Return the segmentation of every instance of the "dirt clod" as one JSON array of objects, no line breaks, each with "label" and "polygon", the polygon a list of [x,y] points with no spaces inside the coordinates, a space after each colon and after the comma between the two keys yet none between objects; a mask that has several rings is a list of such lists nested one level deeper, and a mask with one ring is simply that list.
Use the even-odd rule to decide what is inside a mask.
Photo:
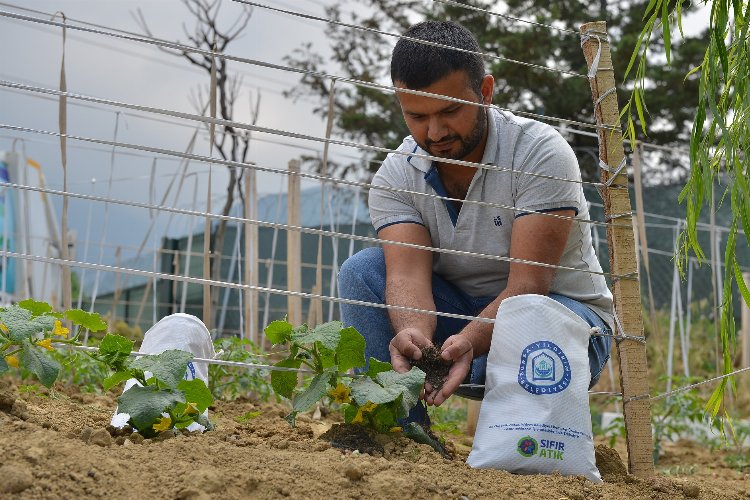
[{"label": "dirt clod", "polygon": [[0,492],[15,494],[23,491],[33,485],[33,477],[31,471],[26,467],[15,464],[6,464],[0,467],[0,478],[3,478],[0,482]]},{"label": "dirt clod", "polygon": [[106,429],[97,429],[91,433],[88,443],[96,445],[103,447],[107,447],[112,445],[112,439],[109,433]]},{"label": "dirt clod", "polygon": [[134,433],[129,436],[128,440],[135,444],[140,444],[144,441],[144,437],[140,434],[138,433]]},{"label": "dirt clod", "polygon": [[13,404],[11,408],[11,414],[23,420],[27,420],[29,417],[28,408],[26,402],[20,399],[16,399]]},{"label": "dirt clod", "polygon": [[698,498],[700,495],[700,487],[695,484],[688,483],[682,485],[682,491],[684,496],[690,498]]},{"label": "dirt clod", "polygon": [[93,432],[93,429],[89,427],[85,427],[81,430],[80,437],[83,442],[88,443],[90,439]]},{"label": "dirt clod", "polygon": [[38,447],[33,446],[24,451],[24,457],[30,464],[35,465],[39,464],[44,457],[45,459],[47,453],[45,449]]},{"label": "dirt clod", "polygon": [[344,474],[349,480],[354,481],[358,481],[362,480],[364,476],[364,472],[357,465],[351,465],[346,467]]},{"label": "dirt clod", "polygon": [[411,364],[421,369],[426,374],[425,383],[431,385],[434,390],[439,390],[442,386],[448,374],[452,363],[441,358],[441,349],[434,346],[426,346],[421,351],[423,356],[418,360],[412,361]]}]

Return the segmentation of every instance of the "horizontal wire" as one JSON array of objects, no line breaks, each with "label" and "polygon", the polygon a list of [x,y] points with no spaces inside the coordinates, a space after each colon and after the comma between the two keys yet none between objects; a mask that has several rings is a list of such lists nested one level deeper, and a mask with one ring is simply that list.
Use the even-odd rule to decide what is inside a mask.
[{"label": "horizontal wire", "polygon": [[675,394],[691,390],[701,386],[709,384],[741,373],[750,372],[750,367],[744,367],[746,368],[739,369],[729,373],[718,376],[699,382],[678,388],[670,391],[650,398],[653,401],[661,400]]},{"label": "horizontal wire", "polygon": [[15,252],[0,250],[0,257],[17,258],[25,260],[56,264],[64,266],[91,269],[109,272],[143,276],[171,281],[190,283],[242,290],[254,291],[279,295],[289,296],[320,300],[342,304],[348,304],[389,310],[391,309],[449,318],[493,324],[495,319],[474,316],[440,312],[403,306],[376,303],[328,296],[312,293],[284,290],[247,284],[243,284],[157,272],[133,269],[129,268],[61,259],[57,258],[23,254]]},{"label": "horizontal wire", "polygon": [[539,27],[543,27],[549,29],[572,35],[580,36],[579,32],[571,29],[558,27],[551,25],[524,19],[492,11],[478,7],[449,0],[430,0],[433,2],[457,7],[487,14],[491,16],[498,17]]},{"label": "horizontal wire", "polygon": [[[58,137],[64,136],[70,139],[99,144],[119,147],[183,158],[201,162],[218,164],[230,167],[249,169],[270,173],[276,173],[282,175],[294,175],[304,178],[339,185],[351,186],[366,189],[393,192],[462,203],[504,209],[516,212],[527,212],[529,211],[515,207],[478,200],[465,200],[447,197],[436,194],[414,191],[386,186],[374,185],[370,183],[341,179],[302,172],[292,172],[288,170],[262,166],[254,163],[245,163],[202,156],[196,154],[121,142],[70,135],[63,135],[58,132],[47,131],[0,123],[0,129],[5,129]],[[598,226],[604,226],[628,228],[632,226],[625,224],[618,224],[556,214],[549,212],[536,212],[536,214],[559,219],[577,221]]]},{"label": "horizontal wire", "polygon": [[599,187],[606,187],[600,182],[592,182],[565,178],[549,175],[515,170],[511,168],[439,157],[420,153],[403,151],[348,141],[319,137],[283,130],[264,127],[218,118],[213,118],[195,114],[141,105],[62,91],[58,90],[22,84],[5,80],[0,80],[0,86],[24,90],[39,93],[66,97],[72,99],[147,112],[215,125],[304,140],[347,147],[374,152],[391,154],[471,167],[484,170],[520,174],[555,181]]},{"label": "horizontal wire", "polygon": [[341,82],[372,89],[404,93],[486,108],[493,108],[514,113],[515,115],[568,124],[591,129],[617,131],[621,130],[619,124],[598,124],[542,115],[535,113],[505,108],[496,105],[470,101],[423,91],[399,88],[391,85],[380,84],[326,73],[293,67],[211,51],[152,37],[137,36],[122,34],[66,23],[23,15],[5,11],[0,11],[0,17],[5,17],[54,26],[122,39],[171,49],[187,53],[196,53],[208,58],[214,58],[299,74],[326,79],[334,79]]},{"label": "horizontal wire", "polygon": [[404,35],[367,27],[294,11],[273,7],[250,0],[231,0],[235,2],[285,14],[306,19],[313,20],[357,30],[364,31],[390,37],[406,40],[416,43],[469,54],[478,56],[489,59],[493,59],[508,62],[514,64],[575,77],[587,78],[587,75],[572,71],[558,69],[505,57],[500,55],[484,53],[429,41]]},{"label": "horizontal wire", "polygon": [[600,271],[587,270],[510,257],[492,255],[459,250],[431,247],[411,243],[392,241],[384,241],[376,238],[279,223],[261,221],[226,215],[216,214],[125,200],[101,196],[82,194],[12,183],[0,182],[0,187],[31,191],[91,201],[96,201],[192,216],[204,218],[209,218],[239,223],[286,230],[335,238],[348,239],[378,244],[385,244],[404,247],[433,252],[490,260],[522,264],[559,270],[564,270],[604,276],[613,279],[627,279],[629,275],[616,275]]}]

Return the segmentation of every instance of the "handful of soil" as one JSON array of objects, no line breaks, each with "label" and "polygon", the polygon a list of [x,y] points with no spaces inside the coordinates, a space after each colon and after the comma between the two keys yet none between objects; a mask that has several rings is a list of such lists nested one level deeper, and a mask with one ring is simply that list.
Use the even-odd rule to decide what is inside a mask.
[{"label": "handful of soil", "polygon": [[427,346],[421,349],[422,357],[418,360],[412,360],[411,365],[419,368],[426,373],[425,383],[430,384],[435,391],[439,390],[444,383],[450,369],[452,362],[444,360],[441,356],[441,348],[434,346]]}]

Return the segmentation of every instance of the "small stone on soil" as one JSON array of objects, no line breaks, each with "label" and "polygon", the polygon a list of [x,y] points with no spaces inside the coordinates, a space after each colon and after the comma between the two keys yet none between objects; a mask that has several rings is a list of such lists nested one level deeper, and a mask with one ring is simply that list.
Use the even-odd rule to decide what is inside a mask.
[{"label": "small stone on soil", "polygon": [[693,484],[682,484],[682,491],[685,497],[692,498],[698,498],[700,494],[700,486]]},{"label": "small stone on soil", "polygon": [[11,414],[23,420],[27,420],[29,417],[29,415],[26,403],[20,399],[16,399],[12,406],[11,410]]},{"label": "small stone on soil", "polygon": [[107,447],[112,445],[112,439],[109,433],[106,429],[98,429],[93,431],[88,442],[91,444],[97,445],[103,447]]},{"label": "small stone on soil", "polygon": [[84,427],[81,432],[80,436],[81,440],[87,443],[88,443],[92,434],[93,430],[92,428],[88,427]]}]

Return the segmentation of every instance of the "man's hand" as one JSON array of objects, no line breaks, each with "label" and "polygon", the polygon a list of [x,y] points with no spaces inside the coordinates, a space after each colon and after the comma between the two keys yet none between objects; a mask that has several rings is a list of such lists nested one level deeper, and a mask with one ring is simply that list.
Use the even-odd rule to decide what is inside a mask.
[{"label": "man's hand", "polygon": [[394,371],[401,373],[408,372],[411,368],[410,360],[418,360],[422,357],[421,349],[433,343],[419,330],[415,328],[405,328],[397,333],[390,342],[389,349],[391,357],[391,361]]},{"label": "man's hand", "polygon": [[441,357],[447,361],[452,361],[452,365],[446,378],[441,388],[436,391],[431,387],[425,385],[425,400],[427,404],[438,406],[442,404],[459,386],[465,379],[467,374],[470,372],[473,359],[473,347],[470,341],[464,335],[453,335],[446,340],[442,347]]}]

